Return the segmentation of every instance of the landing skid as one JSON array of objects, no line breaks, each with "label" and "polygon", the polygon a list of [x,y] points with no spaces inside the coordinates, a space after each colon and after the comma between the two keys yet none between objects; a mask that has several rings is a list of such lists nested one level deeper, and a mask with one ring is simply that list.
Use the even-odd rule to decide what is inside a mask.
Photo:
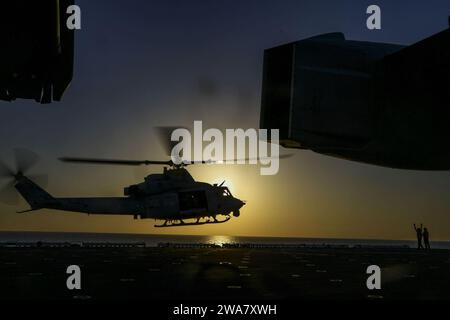
[{"label": "landing skid", "polygon": [[217,224],[224,223],[231,219],[231,218],[232,217],[228,216],[223,220],[217,220],[215,219],[211,221],[212,220],[200,221],[198,220],[194,222],[185,222],[181,219],[172,221],[166,220],[163,224],[159,225],[154,225],[154,227],[162,228],[163,227],[187,226],[199,225],[212,224]]}]

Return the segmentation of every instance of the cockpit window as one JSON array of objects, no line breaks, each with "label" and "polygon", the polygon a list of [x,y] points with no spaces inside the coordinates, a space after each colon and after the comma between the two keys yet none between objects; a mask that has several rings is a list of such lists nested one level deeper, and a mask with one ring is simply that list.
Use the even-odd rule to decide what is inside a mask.
[{"label": "cockpit window", "polygon": [[222,187],[222,195],[226,197],[230,197],[231,195],[231,193],[227,187]]}]

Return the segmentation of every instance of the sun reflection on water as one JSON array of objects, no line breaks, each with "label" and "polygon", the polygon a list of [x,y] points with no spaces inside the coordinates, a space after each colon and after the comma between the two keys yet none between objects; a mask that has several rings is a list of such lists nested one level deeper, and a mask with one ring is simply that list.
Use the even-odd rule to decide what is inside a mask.
[{"label": "sun reflection on water", "polygon": [[228,236],[211,236],[207,238],[207,243],[210,244],[221,246],[225,244],[231,244],[236,243],[236,239],[234,237]]}]

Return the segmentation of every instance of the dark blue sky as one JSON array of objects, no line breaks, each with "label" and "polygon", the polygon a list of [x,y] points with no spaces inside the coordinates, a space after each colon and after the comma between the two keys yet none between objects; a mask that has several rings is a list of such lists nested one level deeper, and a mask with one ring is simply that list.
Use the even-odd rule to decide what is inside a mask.
[{"label": "dark blue sky", "polygon": [[[57,163],[56,158],[62,155],[138,158],[162,158],[163,153],[153,134],[152,127],[160,125],[192,125],[193,120],[204,120],[205,126],[219,128],[258,127],[263,49],[326,32],[342,31],[348,39],[410,44],[447,28],[447,17],[450,13],[450,0],[418,1],[327,1],[207,0],[173,1],[133,0],[124,1],[78,0],[82,13],[82,30],[76,32],[76,55],[73,81],[62,102],[42,106],[30,101],[0,102],[1,117],[0,122],[0,149],[4,159],[10,160],[10,150],[18,146],[32,149],[44,157],[37,170],[48,172],[51,180],[49,191],[58,195],[105,195],[120,194],[122,185],[137,182],[130,169],[80,167]],[[296,157],[283,163],[280,175],[263,181],[257,176],[253,178],[264,185],[273,185],[278,195],[285,194],[287,199],[272,201],[272,208],[293,225],[311,224],[308,233],[299,227],[271,232],[279,235],[362,236],[348,225],[369,221],[363,235],[374,237],[378,234],[371,231],[371,225],[388,223],[391,211],[400,211],[397,225],[406,224],[415,219],[424,219],[427,208],[439,211],[432,219],[441,238],[450,239],[450,220],[444,212],[450,207],[447,195],[450,191],[450,173],[412,173],[352,163],[299,152]],[[24,218],[13,214],[17,207],[0,207],[6,213],[0,217],[0,229],[15,229],[93,231],[144,231],[149,225],[142,226],[130,220],[115,220],[102,230],[106,220],[78,216],[62,219],[57,215],[46,213]],[[382,31],[369,31],[366,27],[366,7],[371,4],[380,5],[382,12]],[[378,209],[366,209],[364,203],[392,202],[392,206],[382,206],[384,220],[377,215]],[[317,198],[334,192],[327,207],[313,208]],[[248,234],[266,234],[265,226],[272,221],[267,213],[257,229]],[[311,196],[302,198],[300,203],[292,202],[291,194],[305,190],[306,185]],[[398,226],[382,236],[405,237],[410,230],[401,231]],[[228,229],[194,229],[198,233],[218,232],[231,233]],[[283,215],[286,207],[299,209],[294,215]],[[418,210],[415,202],[421,199],[429,204]],[[196,178],[203,179],[205,174],[195,167]],[[283,183],[289,179],[289,190],[283,193]],[[211,171],[205,176],[214,177],[222,174]],[[397,198],[385,193],[387,189],[397,193]],[[255,202],[263,195],[252,192]],[[340,213],[343,222],[330,224],[326,221],[338,221]],[[404,201],[413,201],[410,206],[404,206]],[[250,204],[246,210],[253,212]],[[242,235],[246,229],[238,229]]]}]

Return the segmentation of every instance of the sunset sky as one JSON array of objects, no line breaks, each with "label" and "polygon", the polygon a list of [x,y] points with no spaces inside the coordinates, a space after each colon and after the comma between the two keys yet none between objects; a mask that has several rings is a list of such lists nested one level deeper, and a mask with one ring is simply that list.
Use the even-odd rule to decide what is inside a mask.
[{"label": "sunset sky", "polygon": [[[330,1],[318,0],[270,1],[258,0],[176,1],[132,0],[126,1],[78,0],[82,13],[82,30],[76,32],[76,56],[73,82],[60,103],[41,105],[31,101],[0,102],[1,161],[12,163],[12,148],[20,147],[32,150],[43,157],[32,173],[49,173],[48,191],[55,196],[121,196],[124,187],[141,181],[146,174],[160,172],[162,167],[135,168],[107,166],[84,166],[61,163],[56,159],[61,156],[74,156],[137,159],[165,159],[164,153],[154,134],[153,126],[192,126],[194,120],[202,120],[205,128],[258,128],[261,90],[263,50],[267,48],[327,32],[343,31],[347,39],[396,43],[409,45],[446,28],[450,7],[449,0],[415,1]],[[258,166],[193,166],[188,169],[196,180],[214,183],[225,180],[234,195],[247,201],[239,217],[221,225],[163,229],[155,229],[153,220],[135,220],[131,217],[95,216],[44,210],[28,214],[16,214],[15,211],[28,208],[24,201],[19,207],[0,205],[0,232],[13,230],[184,234],[409,239],[414,237],[412,223],[425,223],[433,240],[450,240],[450,172],[423,172],[390,169],[336,159],[306,151],[281,150],[281,154],[294,152],[294,157],[281,161],[279,174],[275,176],[260,176]],[[382,31],[369,31],[366,27],[366,7],[377,3],[382,9]]]}]

